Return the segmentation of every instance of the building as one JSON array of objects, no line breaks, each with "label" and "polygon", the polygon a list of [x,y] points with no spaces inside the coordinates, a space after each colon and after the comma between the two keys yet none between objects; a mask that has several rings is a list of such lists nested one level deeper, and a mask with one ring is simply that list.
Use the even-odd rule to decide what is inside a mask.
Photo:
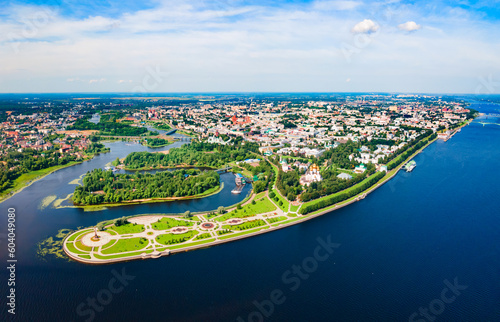
[{"label": "building", "polygon": [[337,175],[337,178],[345,180],[351,180],[353,177],[350,175],[346,173],[339,173],[341,174]]},{"label": "building", "polygon": [[356,167],[355,167],[354,171],[356,174],[360,174],[365,172],[366,170],[366,166],[363,164],[361,164]]},{"label": "building", "polygon": [[312,182],[318,182],[322,181],[322,176],[321,176],[319,167],[315,164],[312,164],[303,176],[301,176],[300,180],[300,184],[305,186],[309,186]]}]

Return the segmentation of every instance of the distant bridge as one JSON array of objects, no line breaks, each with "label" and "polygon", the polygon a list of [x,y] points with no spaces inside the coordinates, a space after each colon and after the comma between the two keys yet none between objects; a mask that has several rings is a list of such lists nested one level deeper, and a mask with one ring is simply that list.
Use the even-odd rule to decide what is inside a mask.
[{"label": "distant bridge", "polygon": [[499,123],[485,122],[478,122],[478,123],[483,125],[484,126],[489,124],[492,125],[499,125],[500,127],[500,124]]},{"label": "distant bridge", "polygon": [[228,166],[229,167],[218,169],[219,170],[214,170],[218,173],[225,173],[232,169],[232,167]]}]

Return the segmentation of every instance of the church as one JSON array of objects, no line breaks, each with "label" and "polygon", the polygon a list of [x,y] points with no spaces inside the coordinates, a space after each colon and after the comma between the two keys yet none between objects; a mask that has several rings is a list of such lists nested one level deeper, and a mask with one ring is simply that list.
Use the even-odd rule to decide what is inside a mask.
[{"label": "church", "polygon": [[313,182],[318,182],[322,181],[322,176],[321,176],[319,167],[315,164],[312,164],[303,176],[301,176],[300,180],[300,184],[304,186],[308,186]]}]

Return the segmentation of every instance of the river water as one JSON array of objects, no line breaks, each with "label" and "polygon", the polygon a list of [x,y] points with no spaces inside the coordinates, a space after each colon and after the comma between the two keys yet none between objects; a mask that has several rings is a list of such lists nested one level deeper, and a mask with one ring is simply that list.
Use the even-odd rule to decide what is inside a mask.
[{"label": "river water", "polygon": [[[499,238],[500,220],[499,195],[500,125],[480,123],[486,116],[469,125],[447,142],[437,141],[416,157],[417,168],[411,173],[401,172],[392,180],[357,203],[301,224],[267,234],[213,247],[151,260],[129,262],[103,266],[91,266],[61,259],[36,257],[36,243],[64,228],[90,226],[100,221],[126,215],[148,213],[167,213],[208,210],[232,204],[244,198],[250,187],[240,195],[230,194],[235,178],[230,174],[221,175],[226,187],[221,193],[200,200],[120,207],[94,212],[84,212],[79,209],[40,207],[42,200],[49,195],[64,197],[75,189],[70,182],[93,168],[102,167],[117,157],[123,157],[133,151],[151,149],[121,142],[110,143],[111,153],[101,155],[88,162],[59,171],[33,184],[2,204],[2,228],[5,233],[6,208],[16,208],[17,230],[17,320],[22,321],[115,321],[231,321],[263,318],[273,321],[407,321],[414,312],[424,321],[430,320],[418,314],[421,307],[437,321],[497,321],[500,314],[500,253]],[[339,244],[327,258],[319,262],[311,259],[320,243],[317,238]],[[134,277],[115,293],[109,293],[109,283],[118,271]],[[497,105],[473,105],[482,112],[498,113]],[[86,299],[99,297],[104,304],[90,310]],[[7,297],[5,269],[0,274],[2,298]],[[6,238],[1,241],[0,262],[6,263]],[[0,320],[12,320],[2,300]],[[274,291],[281,295],[272,308],[268,305]],[[300,273],[293,273],[293,265],[305,266]],[[454,294],[449,288],[450,283],[459,285]],[[489,116],[487,122],[500,123],[498,118]],[[448,299],[447,304],[440,299],[443,290]],[[259,302],[264,313],[258,311]]]}]

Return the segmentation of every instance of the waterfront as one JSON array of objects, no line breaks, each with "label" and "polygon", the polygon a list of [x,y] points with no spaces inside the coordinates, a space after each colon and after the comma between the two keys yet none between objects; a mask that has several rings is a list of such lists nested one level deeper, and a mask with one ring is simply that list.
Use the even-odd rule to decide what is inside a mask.
[{"label": "waterfront", "polygon": [[[37,182],[2,204],[4,209],[14,205],[18,218],[18,320],[85,320],[76,313],[76,307],[88,297],[95,297],[101,289],[106,288],[114,270],[120,272],[124,267],[127,273],[137,277],[100,312],[96,312],[96,321],[115,320],[140,320],[146,311],[151,320],[235,320],[240,316],[245,319],[256,308],[252,302],[267,300],[274,289],[284,290],[286,301],[276,307],[269,320],[407,320],[410,315],[439,296],[445,279],[452,281],[456,276],[461,284],[469,285],[438,317],[442,320],[494,320],[499,316],[500,250],[496,243],[499,225],[498,198],[500,127],[492,125],[471,124],[446,143],[438,141],[414,158],[419,166],[411,173],[401,172],[391,181],[368,196],[362,201],[299,225],[233,243],[158,259],[98,267],[49,258],[45,263],[35,256],[35,244],[43,238],[56,234],[59,229],[93,225],[99,221],[129,214],[164,212],[181,212],[196,207],[202,210],[214,209],[224,203],[233,204],[229,196],[243,199],[245,193],[238,196],[230,195],[230,186],[225,186],[226,195],[219,194],[218,199],[134,206],[87,213],[77,209],[38,209],[41,202],[49,193],[64,197],[75,187],[67,184],[92,167],[101,166],[137,148],[119,142],[110,144],[112,151],[89,162],[59,171]],[[328,237],[341,246],[292,292],[282,280],[282,274],[311,255],[318,243],[315,239]],[[1,317],[6,315],[5,307],[1,307]]]}]

